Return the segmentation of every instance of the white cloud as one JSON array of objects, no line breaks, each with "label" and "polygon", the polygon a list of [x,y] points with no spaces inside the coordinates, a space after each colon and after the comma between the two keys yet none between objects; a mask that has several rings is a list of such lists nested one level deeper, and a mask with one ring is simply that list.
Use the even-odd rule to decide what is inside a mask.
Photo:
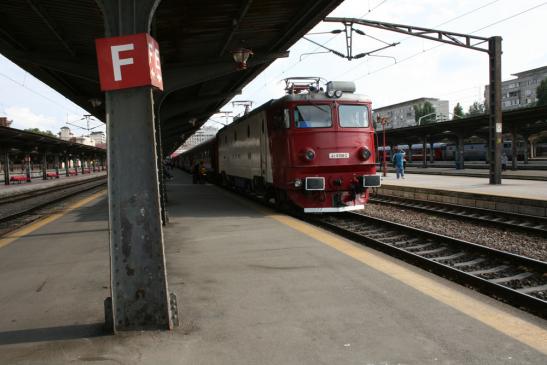
[{"label": "white cloud", "polygon": [[27,107],[12,106],[5,109],[8,119],[14,120],[13,121],[12,127],[19,129],[36,128],[43,130],[49,130],[54,133],[54,134],[58,132],[58,125],[61,123],[53,117],[35,113]]}]

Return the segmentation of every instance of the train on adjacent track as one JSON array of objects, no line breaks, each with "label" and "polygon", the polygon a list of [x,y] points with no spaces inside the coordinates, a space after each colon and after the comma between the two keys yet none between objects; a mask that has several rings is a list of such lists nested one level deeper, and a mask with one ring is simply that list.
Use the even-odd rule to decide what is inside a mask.
[{"label": "train on adjacent track", "polygon": [[370,188],[380,186],[380,176],[376,174],[374,134],[370,100],[355,93],[355,85],[351,82],[328,82],[323,89],[320,78],[286,78],[286,95],[266,103],[221,129],[214,138],[184,152],[175,158],[175,164],[191,172],[198,164],[203,163],[209,178],[227,186],[255,194],[268,201],[274,199],[276,204],[283,207],[299,208],[306,213],[338,212],[362,209],[367,202]]},{"label": "train on adjacent track", "polygon": [[[456,159],[457,151],[457,146],[454,144],[440,142],[438,143],[433,143],[433,150],[431,153],[431,145],[426,143],[426,151],[428,160],[439,161],[453,161]],[[464,161],[485,161],[487,153],[487,146],[483,143],[464,143]],[[402,149],[406,154],[408,162],[418,162],[423,160],[423,144],[412,144],[410,154],[409,151],[409,145],[397,145],[397,149]],[[508,159],[512,159],[512,142],[509,140],[503,142],[503,146],[502,150],[507,155]],[[517,159],[524,159],[524,147],[522,143],[517,144]],[[387,159],[391,159],[391,147],[386,145],[386,155]],[[383,155],[383,146],[378,146],[378,155],[381,159]]]}]

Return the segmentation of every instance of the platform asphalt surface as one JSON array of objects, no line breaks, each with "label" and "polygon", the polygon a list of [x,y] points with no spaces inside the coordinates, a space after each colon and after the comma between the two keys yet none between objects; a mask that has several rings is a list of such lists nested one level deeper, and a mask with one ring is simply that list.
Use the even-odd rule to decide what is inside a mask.
[{"label": "platform asphalt surface", "polygon": [[492,195],[504,197],[511,197],[523,199],[542,200],[547,200],[547,182],[543,181],[508,179],[502,179],[502,184],[496,185],[489,184],[488,178],[459,176],[426,175],[418,174],[405,174],[405,179],[397,179],[395,173],[388,173],[386,177],[382,177],[382,185],[397,186],[404,186],[408,187],[461,192],[468,193]]},{"label": "platform asphalt surface", "polygon": [[126,364],[466,364],[547,364],[547,323],[474,292],[285,216],[274,213],[211,185],[192,185],[188,176],[178,172],[168,187],[171,223],[165,228],[169,289],[178,295],[181,326],[171,332],[135,332],[112,336],[102,334],[103,300],[109,293],[107,206],[104,196],[59,215],[47,225],[10,235],[19,237],[0,247],[0,364],[66,364],[71,363]]}]

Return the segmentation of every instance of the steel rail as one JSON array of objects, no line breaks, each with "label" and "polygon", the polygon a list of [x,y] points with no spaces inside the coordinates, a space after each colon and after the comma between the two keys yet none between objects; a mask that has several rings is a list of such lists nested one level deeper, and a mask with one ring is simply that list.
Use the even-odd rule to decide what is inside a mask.
[{"label": "steel rail", "polygon": [[465,219],[471,221],[484,223],[485,222],[491,225],[501,227],[537,234],[547,235],[547,217],[542,217],[516,213],[497,211],[489,209],[471,207],[455,204],[425,201],[416,199],[403,198],[386,196],[374,196],[369,199],[369,202],[384,204],[411,209],[428,213],[435,213],[454,218],[455,217]]},{"label": "steel rail", "polygon": [[16,192],[9,196],[0,197],[0,205],[19,201],[24,200],[36,196],[40,196],[46,193],[50,193],[56,191],[63,190],[69,187],[76,186],[87,183],[87,182],[101,180],[106,178],[106,174],[101,176],[97,176],[89,179],[73,181],[48,187],[33,190],[25,192]]},{"label": "steel rail", "polygon": [[409,262],[437,274],[496,298],[516,307],[522,308],[543,318],[547,318],[547,263],[468,242],[395,223],[354,213],[349,212],[342,214],[319,216],[307,220],[343,236]]}]

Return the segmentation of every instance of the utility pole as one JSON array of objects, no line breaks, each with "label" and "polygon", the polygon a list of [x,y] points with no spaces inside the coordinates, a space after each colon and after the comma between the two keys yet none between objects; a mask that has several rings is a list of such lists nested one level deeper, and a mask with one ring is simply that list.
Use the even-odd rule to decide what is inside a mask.
[{"label": "utility pole", "polygon": [[252,108],[253,102],[249,100],[240,100],[232,102],[232,105],[233,107],[238,106],[242,106],[245,108],[244,111],[244,115],[248,114]]},{"label": "utility pole", "polygon": [[465,34],[400,24],[382,22],[353,18],[328,17],[323,20],[326,22],[339,22],[353,29],[353,24],[359,24],[361,25],[404,34],[444,43],[486,53],[489,55],[489,77],[490,81],[489,90],[489,116],[490,120],[489,127],[489,149],[490,165],[489,180],[490,184],[501,184],[501,164],[502,130],[501,91],[501,56],[502,52],[501,47],[502,38],[498,36],[488,38]]},{"label": "utility pole", "polygon": [[229,124],[228,119],[231,116],[232,112],[233,111],[219,111],[215,114],[223,114],[225,119],[225,125],[228,125]]}]

